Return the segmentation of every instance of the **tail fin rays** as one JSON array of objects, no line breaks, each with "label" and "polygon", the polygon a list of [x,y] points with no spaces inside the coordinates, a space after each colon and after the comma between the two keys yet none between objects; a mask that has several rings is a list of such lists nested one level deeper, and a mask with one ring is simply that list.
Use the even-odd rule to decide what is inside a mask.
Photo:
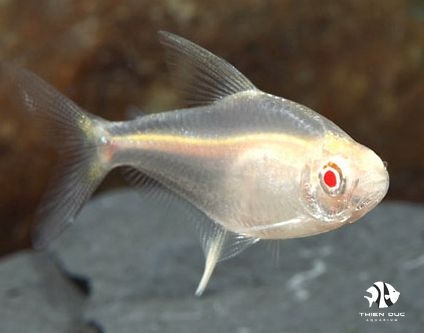
[{"label": "tail fin rays", "polygon": [[48,189],[37,212],[37,216],[40,222],[33,230],[33,246],[38,249],[45,247],[64,230],[67,226],[73,222],[81,208],[91,195],[103,179],[108,170],[101,167],[100,163],[96,159],[96,148],[88,148],[67,161],[67,165],[60,163],[54,176],[53,176]]},{"label": "tail fin rays", "polygon": [[35,248],[43,248],[52,240],[68,225],[72,223],[82,206],[89,198],[109,170],[111,168],[99,159],[98,147],[102,144],[102,136],[106,135],[105,126],[107,122],[84,111],[74,103],[33,73],[24,69],[10,64],[2,63],[0,67],[0,74],[12,88],[12,92],[19,95],[17,99],[28,112],[41,119],[46,125],[49,142],[56,146],[60,154],[59,167],[53,178],[38,210],[37,214],[41,223],[35,227],[33,235],[33,244]]}]

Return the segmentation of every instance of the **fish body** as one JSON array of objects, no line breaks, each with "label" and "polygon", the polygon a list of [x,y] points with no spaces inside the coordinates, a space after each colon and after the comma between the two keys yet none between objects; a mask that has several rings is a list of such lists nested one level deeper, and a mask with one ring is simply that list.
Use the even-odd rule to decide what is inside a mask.
[{"label": "fish body", "polygon": [[294,102],[262,92],[230,64],[195,44],[173,34],[161,32],[161,42],[165,45],[176,78],[192,107],[157,114],[140,116],[130,121],[110,122],[87,113],[32,73],[14,66],[3,64],[1,72],[19,92],[20,99],[29,111],[45,119],[60,140],[59,147],[68,157],[68,166],[56,178],[56,185],[48,193],[38,212],[42,223],[35,233],[35,246],[43,247],[72,221],[82,206],[107,173],[115,167],[126,166],[131,168],[129,180],[139,186],[153,185],[162,187],[174,195],[182,197],[199,215],[197,225],[206,259],[205,270],[197,290],[197,296],[203,292],[217,262],[231,257],[261,239],[280,239],[310,236],[331,230],[357,220],[381,201],[387,191],[389,182],[385,165],[373,151],[358,143],[332,122],[309,108]]},{"label": "fish body", "polygon": [[[315,210],[308,200],[312,194],[308,190],[310,167],[319,162],[325,164],[326,146],[340,146],[337,158],[345,162],[350,159],[349,154],[358,156],[368,149],[357,144],[340,130],[334,131],[335,125],[299,104],[258,91],[254,90],[229,96],[211,105],[198,107],[142,117],[133,121],[111,126],[109,139],[115,153],[111,161],[115,166],[131,165],[183,197],[228,231],[250,237],[265,239],[279,239],[308,236],[340,227],[342,223],[357,216],[358,212],[356,204],[361,198],[338,198],[329,203],[329,207],[322,206],[321,211]],[[370,153],[370,160],[379,158]],[[383,172],[381,181],[385,180]]]}]

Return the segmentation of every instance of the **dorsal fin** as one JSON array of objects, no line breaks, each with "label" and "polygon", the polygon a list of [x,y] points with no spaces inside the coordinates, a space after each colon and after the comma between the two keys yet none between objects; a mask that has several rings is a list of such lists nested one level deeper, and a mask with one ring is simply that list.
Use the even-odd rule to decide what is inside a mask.
[{"label": "dorsal fin", "polygon": [[204,105],[212,103],[224,97],[240,92],[250,90],[256,90],[255,86],[241,73],[233,66],[223,59],[213,54],[205,49],[186,39],[171,33],[163,31],[159,31],[159,37],[161,44],[165,47],[167,55],[167,61],[172,73],[176,87],[181,91],[186,101],[190,105]]},{"label": "dorsal fin", "polygon": [[138,118],[143,117],[147,114],[138,107],[133,105],[129,105],[125,111],[125,112],[127,119],[133,120]]}]

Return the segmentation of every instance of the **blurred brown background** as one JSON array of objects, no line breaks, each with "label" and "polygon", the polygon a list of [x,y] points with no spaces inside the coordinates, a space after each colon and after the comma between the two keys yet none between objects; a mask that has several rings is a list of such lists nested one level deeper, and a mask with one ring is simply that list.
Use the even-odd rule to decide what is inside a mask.
[{"label": "blurred brown background", "polygon": [[[207,1],[197,0],[129,0],[121,1],[99,0],[2,0],[0,4],[0,59],[17,62],[37,73],[87,110],[111,120],[125,119],[128,106],[135,105],[150,113],[180,106],[178,97],[169,83],[162,50],[157,41],[157,29],[168,30],[191,39],[231,62],[244,73],[261,89],[305,104],[333,120],[356,139],[372,148],[388,162],[391,176],[389,198],[424,202],[424,0],[268,0]],[[29,245],[29,227],[33,219],[33,214],[54,165],[55,156],[43,140],[43,131],[25,113],[17,111],[5,98],[0,98],[0,255]],[[121,184],[115,174],[108,178],[100,190]]]}]

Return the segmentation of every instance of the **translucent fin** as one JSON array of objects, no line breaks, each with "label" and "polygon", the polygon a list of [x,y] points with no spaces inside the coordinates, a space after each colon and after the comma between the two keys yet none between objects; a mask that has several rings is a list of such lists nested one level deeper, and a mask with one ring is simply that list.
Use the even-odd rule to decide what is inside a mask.
[{"label": "translucent fin", "polygon": [[279,265],[280,259],[280,244],[281,240],[275,240],[271,239],[273,240],[267,240],[266,245],[266,249],[270,252],[273,259],[273,262],[276,267]]},{"label": "translucent fin", "polygon": [[136,106],[132,105],[128,106],[125,113],[128,120],[129,119],[138,119],[136,118],[144,117],[146,114],[141,109]]},{"label": "translucent fin", "polygon": [[172,71],[173,78],[176,86],[182,93],[189,105],[204,105],[212,103],[226,96],[256,88],[248,79],[233,66],[223,59],[215,55],[203,48],[188,40],[171,33],[163,31],[159,31],[159,38],[161,43],[165,46],[167,54],[167,62]]},{"label": "translucent fin", "polygon": [[[251,238],[240,235],[227,231],[221,226],[210,219],[200,210],[188,202],[184,200],[187,211],[191,214],[188,218],[194,225],[199,236],[205,257],[205,266],[203,274],[195,293],[196,296],[201,296],[204,291],[217,263],[235,256],[250,246],[259,241],[259,239]],[[162,193],[162,198],[166,197],[167,201],[169,202],[178,195],[174,193],[159,182],[149,177],[142,172],[131,167],[125,167],[123,170],[124,176],[129,183],[143,190],[144,194],[156,195],[156,193]],[[161,191],[157,190],[162,187]]]},{"label": "translucent fin", "polygon": [[209,281],[214,269],[220,258],[224,244],[226,236],[226,231],[220,229],[216,234],[211,236],[207,241],[206,247],[204,247],[205,259],[205,264],[204,271],[195,293],[196,296],[201,296],[203,293]]},{"label": "translucent fin", "polygon": [[222,226],[210,220],[206,223],[198,224],[198,229],[202,246],[205,256],[205,266],[203,274],[195,293],[196,296],[201,296],[205,289],[216,265],[218,262],[226,260],[235,256],[250,246],[259,241],[259,238],[251,238],[236,234],[226,230]]},{"label": "translucent fin", "polygon": [[106,174],[108,167],[101,164],[98,158],[97,147],[101,142],[97,132],[102,131],[103,121],[83,111],[75,104],[33,73],[13,65],[2,63],[0,69],[1,77],[6,79],[8,85],[13,89],[12,93],[18,94],[18,102],[22,103],[26,110],[35,116],[42,119],[47,131],[50,136],[49,141],[54,143],[60,152],[59,169],[55,174],[38,210],[37,214],[41,223],[34,229],[33,242],[35,248],[43,248],[68,225],[73,221],[76,215]]},{"label": "translucent fin", "polygon": [[128,183],[136,188],[142,189],[144,194],[153,195],[157,192],[160,187],[164,190],[160,192],[163,193],[170,192],[162,184],[138,170],[132,167],[128,166],[123,166],[125,167],[121,167],[122,174]]}]

